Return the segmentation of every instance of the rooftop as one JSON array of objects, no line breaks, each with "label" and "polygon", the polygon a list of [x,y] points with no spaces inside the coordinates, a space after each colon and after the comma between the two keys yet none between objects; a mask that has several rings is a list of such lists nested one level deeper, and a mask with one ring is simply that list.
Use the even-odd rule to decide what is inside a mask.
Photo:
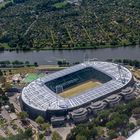
[{"label": "rooftop", "polygon": [[[34,108],[41,110],[60,110],[66,108],[70,109],[75,107],[80,106],[88,102],[90,102],[117,90],[123,87],[128,84],[131,80],[132,79],[132,75],[130,71],[126,68],[120,65],[121,69],[121,77],[120,79],[120,74],[118,69],[118,65],[113,63],[97,61],[92,61],[94,62],[85,62],[68,68],[49,75],[45,76],[34,81],[29,84],[28,86],[23,89],[22,94],[22,100],[28,105]],[[113,78],[109,81],[96,88],[91,89],[71,98],[64,98],[55,93],[51,90],[45,85],[46,82],[63,76],[82,69],[88,67],[92,67],[97,70]],[[123,77],[125,77],[125,82],[121,82]]]}]

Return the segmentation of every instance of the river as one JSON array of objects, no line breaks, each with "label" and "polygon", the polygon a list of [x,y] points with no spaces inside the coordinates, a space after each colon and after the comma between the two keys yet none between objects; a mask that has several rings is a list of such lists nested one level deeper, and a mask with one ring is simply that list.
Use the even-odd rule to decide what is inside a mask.
[{"label": "river", "polygon": [[88,56],[90,58],[98,58],[99,60],[116,59],[126,59],[139,60],[140,62],[140,47],[138,46],[136,47],[125,47],[113,48],[97,49],[77,50],[54,50],[40,51],[20,52],[22,51],[18,52],[14,51],[10,52],[8,51],[0,52],[0,61],[8,60],[12,61],[16,60],[23,61],[30,61],[31,63],[38,62],[38,64],[57,64],[57,61],[61,59],[65,59],[70,62],[81,62],[84,60],[84,56]]}]

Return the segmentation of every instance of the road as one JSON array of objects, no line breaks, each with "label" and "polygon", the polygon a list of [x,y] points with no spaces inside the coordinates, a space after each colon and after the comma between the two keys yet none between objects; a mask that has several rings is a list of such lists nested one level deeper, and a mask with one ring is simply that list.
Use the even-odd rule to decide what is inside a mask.
[{"label": "road", "polygon": [[6,137],[6,135],[0,128],[0,136],[5,137]]},{"label": "road", "polygon": [[56,131],[62,136],[63,140],[66,140],[67,135],[69,134],[71,130],[74,126],[65,126],[67,127],[54,128],[50,129],[53,131]]},{"label": "road", "polygon": [[19,102],[17,99],[17,96],[19,96],[19,94],[16,94],[8,99],[11,99],[9,100],[11,104],[12,103],[13,104],[17,112],[21,112],[21,110]]},{"label": "road", "polygon": [[2,117],[8,122],[10,122],[11,119],[9,114],[4,108],[1,112]]}]

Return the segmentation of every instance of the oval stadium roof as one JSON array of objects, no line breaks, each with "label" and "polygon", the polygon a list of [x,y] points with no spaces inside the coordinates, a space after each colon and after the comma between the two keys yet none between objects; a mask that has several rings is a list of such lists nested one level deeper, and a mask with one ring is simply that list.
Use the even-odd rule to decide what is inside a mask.
[{"label": "oval stadium roof", "polygon": [[[23,102],[29,106],[36,109],[44,111],[49,110],[60,110],[65,108],[66,109],[71,109],[82,105],[108,94],[122,88],[130,82],[132,78],[132,75],[130,71],[126,68],[120,65],[121,71],[120,73],[119,68],[117,64],[112,63],[108,62],[96,61],[91,61],[89,62],[85,62],[68,68],[54,73],[38,79],[32,82],[27,86],[23,89],[21,97]],[[91,67],[111,77],[113,79],[109,81],[99,86],[100,87],[93,88],[87,91],[83,91],[83,92],[77,95],[70,98],[64,98],[55,93],[49,88],[44,84],[49,81],[50,81],[68,74],[78,71],[87,67]],[[119,77],[125,77],[125,82],[122,82],[122,79]]]}]

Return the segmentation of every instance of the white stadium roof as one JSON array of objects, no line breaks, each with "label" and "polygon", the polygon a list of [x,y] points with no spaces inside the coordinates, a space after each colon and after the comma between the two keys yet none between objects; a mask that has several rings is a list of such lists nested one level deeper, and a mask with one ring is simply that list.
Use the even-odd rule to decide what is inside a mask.
[{"label": "white stadium roof", "polygon": [[138,130],[131,136],[126,140],[140,140],[140,129]]},{"label": "white stadium roof", "polygon": [[[102,96],[106,95],[123,87],[128,84],[131,80],[132,79],[132,75],[130,71],[126,68],[120,65],[121,69],[121,77],[125,77],[125,83],[123,83],[119,73],[118,66],[118,65],[113,63],[107,62],[95,61],[91,61],[89,62],[85,62],[68,68],[54,73],[38,79],[29,84],[28,86],[23,89],[21,97],[24,103],[32,107],[33,108],[44,111],[47,110],[60,110],[66,108],[70,109],[79,106],[96,99]],[[91,89],[75,96],[68,98],[64,98],[55,93],[46,86],[45,83],[52,80],[82,69],[88,67],[92,67],[95,69],[112,77],[112,80],[109,81],[96,88]]]}]

